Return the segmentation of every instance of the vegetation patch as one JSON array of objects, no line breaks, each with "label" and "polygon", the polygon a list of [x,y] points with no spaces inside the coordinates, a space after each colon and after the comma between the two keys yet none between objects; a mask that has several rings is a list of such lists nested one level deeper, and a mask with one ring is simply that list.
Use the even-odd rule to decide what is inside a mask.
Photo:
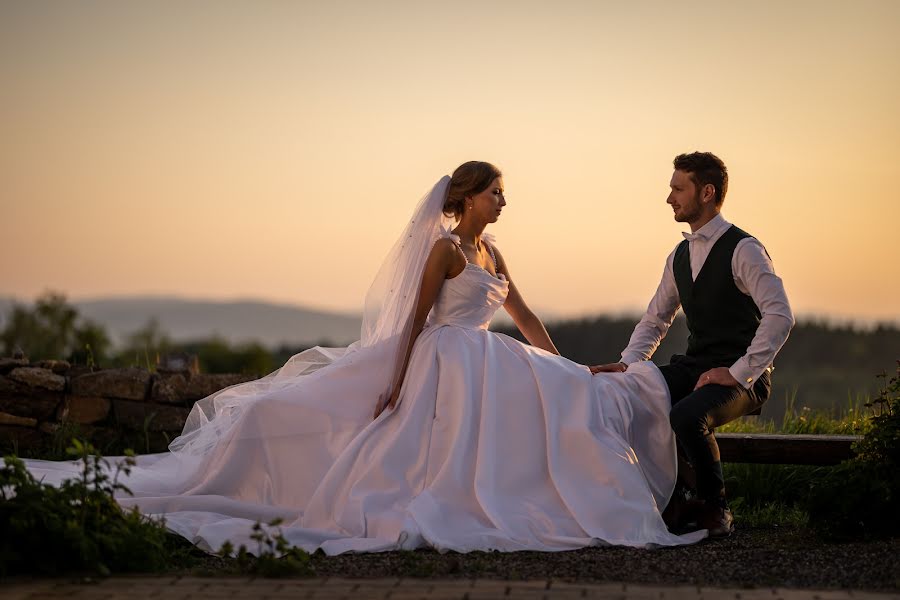
[{"label": "vegetation patch", "polygon": [[67,450],[68,457],[77,459],[81,464],[81,476],[67,480],[57,487],[39,481],[26,469],[22,460],[14,456],[6,456],[0,472],[0,578],[18,574],[53,575],[73,573],[105,576],[114,573],[196,570],[219,574],[236,574],[266,576],[300,576],[313,574],[308,553],[289,546],[278,528],[280,521],[255,525],[251,537],[258,543],[254,557],[243,545],[235,551],[229,543],[222,547],[221,557],[210,557],[179,536],[167,531],[164,521],[150,519],[140,514],[137,508],[125,511],[115,500],[116,493],[132,493],[118,479],[128,474],[136,461],[131,450],[114,464],[101,457],[91,444],[75,439]]},{"label": "vegetation patch", "polygon": [[868,430],[855,447],[856,457],[837,466],[820,479],[813,482],[809,505],[811,524],[826,536],[837,538],[888,538],[900,535],[900,451],[900,360],[896,372],[892,377],[883,376],[886,382],[878,398],[868,404],[876,410]]},{"label": "vegetation patch", "polygon": [[130,453],[113,467],[99,456],[91,445],[76,440],[69,449],[70,457],[77,457],[82,465],[81,478],[67,480],[58,488],[38,481],[28,472],[20,459],[10,456],[4,458],[4,464],[0,472],[0,576],[16,573],[55,574],[66,572],[87,572],[103,574],[114,572],[163,570],[168,564],[165,525],[146,518],[135,510],[124,511],[114,499],[116,491],[129,491],[117,480],[122,473],[127,474],[135,461]]}]

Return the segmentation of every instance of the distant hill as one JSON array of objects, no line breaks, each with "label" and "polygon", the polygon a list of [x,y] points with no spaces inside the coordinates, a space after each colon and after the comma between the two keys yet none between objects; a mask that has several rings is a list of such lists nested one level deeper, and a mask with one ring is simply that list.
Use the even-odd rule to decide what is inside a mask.
[{"label": "distant hill", "polygon": [[[205,301],[153,296],[102,298],[70,302],[81,315],[104,326],[115,344],[119,344],[130,334],[146,325],[150,318],[156,318],[162,330],[176,342],[209,338],[213,335],[218,335],[231,343],[257,341],[270,348],[282,345],[297,346],[312,345],[322,342],[338,345],[345,345],[359,338],[361,320],[359,316],[306,309],[298,306],[257,301]],[[13,302],[12,298],[0,298],[0,325]]]}]

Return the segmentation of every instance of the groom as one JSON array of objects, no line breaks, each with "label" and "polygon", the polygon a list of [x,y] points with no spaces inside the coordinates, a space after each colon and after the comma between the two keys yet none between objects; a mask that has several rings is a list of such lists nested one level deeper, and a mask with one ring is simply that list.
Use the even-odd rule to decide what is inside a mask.
[{"label": "groom", "polygon": [[660,367],[673,400],[669,418],[680,447],[696,474],[696,499],[688,501],[682,484],[664,514],[671,529],[684,529],[687,513],[699,528],[708,529],[711,537],[726,536],[733,530],[733,518],[726,502],[723,470],[713,429],[746,414],[755,413],[770,396],[772,361],[795,323],[784,288],[763,245],[754,237],[726,221],[720,213],[728,186],[727,168],[719,158],[705,151],[676,156],[667,203],[673,208],[675,221],[689,224],[691,231],[667,258],[662,280],[645,314],[636,327],[619,363],[591,367],[592,372],[624,372],[628,364],[650,359],[669,328],[680,305],[684,309],[690,334],[686,354],[672,356],[670,364]]}]

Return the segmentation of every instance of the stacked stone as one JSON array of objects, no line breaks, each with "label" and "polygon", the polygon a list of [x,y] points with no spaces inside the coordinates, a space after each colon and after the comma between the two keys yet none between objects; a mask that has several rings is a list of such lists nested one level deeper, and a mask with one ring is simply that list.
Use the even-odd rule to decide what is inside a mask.
[{"label": "stacked stone", "polygon": [[108,441],[129,433],[140,432],[153,441],[152,448],[135,448],[140,451],[165,449],[165,441],[178,435],[194,402],[229,386],[255,379],[253,375],[233,374],[200,374],[188,369],[150,371],[140,368],[96,369],[70,365],[67,361],[49,360],[31,363],[25,358],[0,358],[0,448],[25,450],[40,447],[65,423],[77,424],[83,435],[91,440]]}]

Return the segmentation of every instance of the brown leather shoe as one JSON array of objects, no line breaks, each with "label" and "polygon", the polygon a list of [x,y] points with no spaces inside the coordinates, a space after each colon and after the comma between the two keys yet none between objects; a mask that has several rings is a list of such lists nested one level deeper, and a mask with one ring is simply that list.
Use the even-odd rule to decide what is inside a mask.
[{"label": "brown leather shoe", "polygon": [[708,529],[710,538],[726,537],[734,531],[733,515],[729,509],[707,504],[702,508],[697,520],[698,529]]}]

